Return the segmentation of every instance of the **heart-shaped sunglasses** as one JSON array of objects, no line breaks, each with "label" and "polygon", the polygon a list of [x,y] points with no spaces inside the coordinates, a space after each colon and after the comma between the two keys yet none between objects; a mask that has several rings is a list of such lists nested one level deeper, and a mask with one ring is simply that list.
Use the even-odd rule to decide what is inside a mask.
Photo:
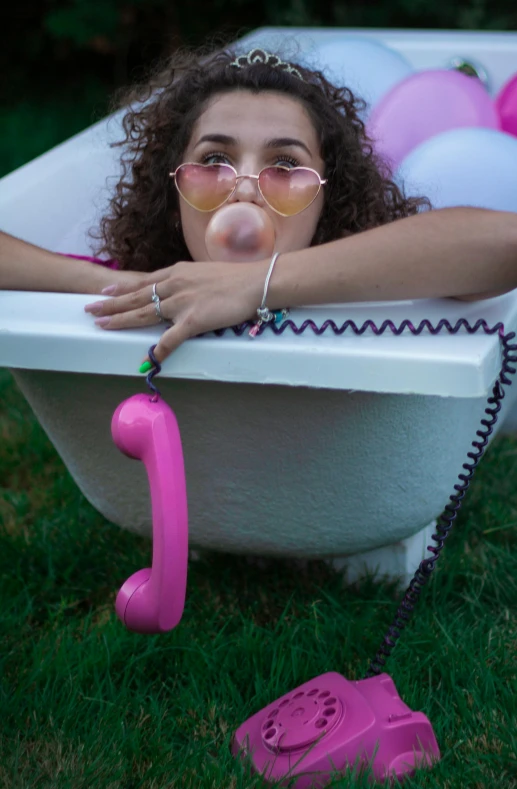
[{"label": "heart-shaped sunglasses", "polygon": [[305,167],[296,167],[290,168],[277,165],[263,168],[257,175],[239,175],[233,166],[224,163],[202,164],[188,162],[181,164],[174,172],[168,173],[174,180],[179,193],[188,204],[195,209],[204,212],[210,212],[218,209],[231,197],[235,190],[239,179],[246,178],[256,179],[261,196],[269,207],[278,214],[285,217],[293,216],[308,208],[316,198],[322,186],[328,183],[315,170]]}]

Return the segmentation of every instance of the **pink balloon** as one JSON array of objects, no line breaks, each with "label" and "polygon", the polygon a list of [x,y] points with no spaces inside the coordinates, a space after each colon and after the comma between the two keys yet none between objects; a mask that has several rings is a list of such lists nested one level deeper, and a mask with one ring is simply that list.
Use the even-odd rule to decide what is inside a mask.
[{"label": "pink balloon", "polygon": [[500,119],[501,129],[506,132],[517,137],[517,74],[515,74],[502,88],[495,100],[495,105]]},{"label": "pink balloon", "polygon": [[368,132],[376,150],[392,168],[396,168],[411,151],[424,141],[440,133],[460,127],[480,127],[500,129],[500,120],[493,101],[480,81],[454,70],[426,70],[412,75],[396,85],[373,109],[368,124]]}]

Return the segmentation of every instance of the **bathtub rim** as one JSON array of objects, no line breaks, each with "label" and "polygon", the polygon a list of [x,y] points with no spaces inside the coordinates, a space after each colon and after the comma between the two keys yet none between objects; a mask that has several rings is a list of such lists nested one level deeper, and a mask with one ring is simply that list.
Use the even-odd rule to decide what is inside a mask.
[{"label": "bathtub rim", "polygon": [[[380,339],[369,332],[360,337],[316,337],[311,331],[298,338],[290,331],[279,337],[268,332],[253,341],[246,335],[238,337],[229,332],[223,337],[208,336],[187,341],[165,361],[161,376],[175,378],[390,393],[436,395],[447,397],[479,397],[488,395],[501,367],[501,345],[497,333],[486,335],[480,329],[476,335],[461,334],[452,336],[445,331],[433,337],[426,329],[417,338],[408,332],[396,337],[388,329]],[[82,308],[93,298],[89,295],[2,291],[0,295],[0,367],[138,376],[138,368],[149,346],[156,342],[163,331],[161,327],[113,332],[100,330]],[[368,318],[380,323],[388,317],[398,326],[405,317],[417,324],[426,316],[434,325],[444,316],[452,323],[464,316],[471,324],[483,317],[490,326],[502,321],[506,332],[517,328],[517,305],[516,290],[502,296],[478,302],[462,302],[448,299],[350,304],[294,310],[292,316],[297,323],[311,316],[319,325],[329,315],[339,323],[349,318],[360,324]]]}]

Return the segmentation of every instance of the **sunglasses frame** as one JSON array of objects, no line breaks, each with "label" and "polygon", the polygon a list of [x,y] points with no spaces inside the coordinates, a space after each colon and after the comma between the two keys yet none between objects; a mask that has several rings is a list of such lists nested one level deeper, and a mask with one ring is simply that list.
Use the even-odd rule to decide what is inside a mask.
[{"label": "sunglasses frame", "polygon": [[[202,213],[210,213],[219,209],[231,198],[237,188],[238,180],[244,178],[249,178],[257,180],[257,187],[262,198],[269,208],[282,217],[289,217],[298,215],[308,208],[314,201],[320,192],[322,186],[326,185],[328,179],[322,179],[318,172],[310,167],[298,166],[290,168],[279,165],[273,165],[267,166],[261,169],[258,174],[243,174],[239,175],[236,169],[232,165],[224,163],[206,164],[195,162],[184,162],[177,167],[175,171],[169,173],[169,177],[174,178],[174,183],[179,194],[187,204],[196,210]],[[317,192],[309,203],[302,209],[294,214],[286,214],[279,211],[272,206],[264,195],[260,186],[260,176],[265,170],[274,169],[289,171],[305,170],[315,174],[319,181],[319,186]],[[187,200],[179,188],[176,177],[177,172],[183,167],[188,165],[194,165],[197,167],[224,167],[233,171],[235,175],[235,183],[229,195],[217,207],[209,209],[200,209]]]}]

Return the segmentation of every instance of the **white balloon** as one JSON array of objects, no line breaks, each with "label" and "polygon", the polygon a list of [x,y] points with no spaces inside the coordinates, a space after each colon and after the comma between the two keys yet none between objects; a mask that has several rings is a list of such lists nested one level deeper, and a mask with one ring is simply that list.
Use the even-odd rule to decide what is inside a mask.
[{"label": "white balloon", "polygon": [[395,174],[396,183],[403,185],[406,195],[423,195],[428,197],[435,208],[459,206],[471,206],[496,210],[517,212],[517,138],[500,131],[486,128],[458,128],[437,135],[427,140],[408,154]]},{"label": "white balloon", "polygon": [[393,86],[413,73],[414,69],[405,57],[381,43],[365,37],[341,36],[317,47],[308,55],[311,65],[320,68],[328,80],[339,87],[347,87],[358,97],[363,99],[369,104],[363,118],[368,117],[370,110]]}]

